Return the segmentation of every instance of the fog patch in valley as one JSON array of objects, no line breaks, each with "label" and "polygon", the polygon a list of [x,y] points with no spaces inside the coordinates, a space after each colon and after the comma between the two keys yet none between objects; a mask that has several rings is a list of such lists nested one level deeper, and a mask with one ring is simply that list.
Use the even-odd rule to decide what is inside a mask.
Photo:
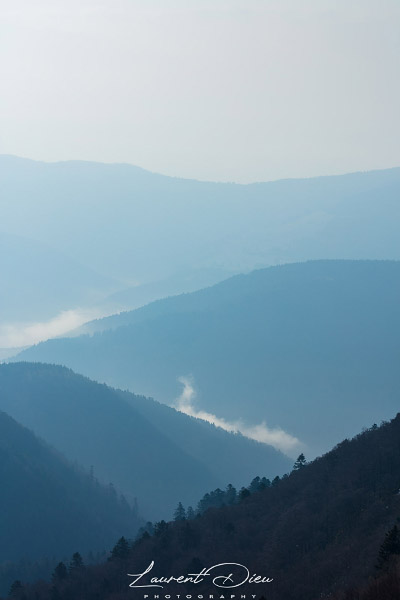
[{"label": "fog patch in valley", "polygon": [[0,323],[0,348],[10,348],[25,347],[56,337],[64,335],[68,332],[82,325],[87,321],[104,316],[99,310],[77,308],[77,309],[64,310],[54,317],[46,321],[26,322]]},{"label": "fog patch in valley", "polygon": [[175,400],[174,407],[179,411],[187,415],[204,420],[229,432],[236,433],[240,433],[245,436],[256,441],[270,445],[288,455],[294,457],[301,451],[303,445],[299,439],[289,434],[279,427],[273,428],[269,428],[264,420],[256,425],[247,425],[242,420],[230,421],[205,411],[197,409],[194,405],[194,401],[196,394],[193,377],[182,376],[177,379],[183,386],[183,390],[179,397]]}]

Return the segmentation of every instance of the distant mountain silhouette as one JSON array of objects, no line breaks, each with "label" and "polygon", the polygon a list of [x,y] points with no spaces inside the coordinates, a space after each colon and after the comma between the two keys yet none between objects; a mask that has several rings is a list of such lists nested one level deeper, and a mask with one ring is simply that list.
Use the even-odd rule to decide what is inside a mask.
[{"label": "distant mountain silhouette", "polygon": [[132,394],[111,389],[78,375],[67,369],[51,365],[17,363],[0,365],[0,410],[4,410],[24,425],[29,427],[69,458],[92,469],[101,482],[113,483],[131,500],[137,497],[141,514],[147,518],[170,518],[179,500],[189,504],[195,501],[208,489],[232,483],[241,486],[251,476],[254,469],[269,477],[284,473],[290,465],[289,459],[271,447],[219,429],[214,426],[179,413],[150,399],[137,397]]},{"label": "distant mountain silhouette", "polygon": [[[187,520],[156,524],[153,535],[145,534],[120,556],[102,565],[87,570],[80,581],[71,579],[57,586],[60,597],[78,598],[84,589],[87,598],[100,597],[104,600],[127,600],[136,592],[127,586],[135,579],[124,573],[142,573],[154,561],[153,570],[138,581],[138,585],[147,585],[150,577],[187,575],[215,565],[237,563],[248,567],[250,575],[256,574],[273,578],[269,584],[248,583],[234,589],[218,589],[212,585],[212,576],[205,576],[199,584],[177,584],[172,581],[155,593],[173,595],[246,594],[247,599],[251,594],[273,600],[309,600],[319,598],[358,599],[351,589],[366,584],[369,578],[382,574],[377,583],[371,582],[369,595],[363,595],[362,600],[386,600],[397,597],[399,577],[395,570],[400,549],[398,526],[400,506],[399,484],[400,460],[400,413],[394,420],[379,427],[375,425],[352,440],[345,440],[324,456],[290,474],[262,491],[242,494],[238,503],[217,509],[210,509],[200,516]],[[243,580],[245,570],[229,565],[210,572],[214,576],[232,574],[234,584]],[[44,600],[48,598],[49,585],[25,588],[27,600]],[[142,592],[154,593],[151,589]]]},{"label": "distant mountain silhouette", "polygon": [[86,472],[68,462],[63,456],[39,439],[29,430],[19,424],[4,412],[0,412],[0,529],[1,533],[0,562],[18,560],[22,558],[33,559],[56,556],[62,557],[78,550],[82,553],[107,549],[116,537],[129,531],[134,535],[142,521],[127,503],[120,500],[116,492],[101,485]]},{"label": "distant mountain silhouette", "polygon": [[[400,259],[398,224],[400,217],[400,168],[353,174],[242,185],[226,183],[209,183],[163,176],[126,164],[106,164],[77,161],[46,163],[9,156],[0,156],[0,196],[2,200],[1,230],[5,233],[30,237],[110,278],[120,280],[126,287],[174,279],[179,272],[192,273],[202,286],[216,282],[211,278],[205,284],[203,275],[209,269],[225,272],[241,272],[273,264],[324,258],[381,259]],[[171,293],[186,291],[179,285]],[[49,283],[43,274],[41,284],[45,286]]]},{"label": "distant mountain silhouette", "polygon": [[100,381],[148,395],[169,404],[182,392],[177,377],[190,375],[197,391],[196,407],[231,421],[242,419],[254,424],[265,420],[269,427],[281,427],[304,442],[309,456],[324,451],[338,439],[351,435],[370,422],[388,418],[398,406],[400,339],[400,261],[314,261],[259,270],[247,275],[237,276],[204,290],[159,301],[142,308],[88,324],[85,330],[97,333],[76,338],[51,340],[22,352],[17,359],[52,362],[63,364]]}]

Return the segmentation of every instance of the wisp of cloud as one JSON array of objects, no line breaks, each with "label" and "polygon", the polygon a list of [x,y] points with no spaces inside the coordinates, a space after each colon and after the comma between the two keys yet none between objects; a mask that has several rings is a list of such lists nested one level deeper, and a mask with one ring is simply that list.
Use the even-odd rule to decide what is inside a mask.
[{"label": "wisp of cloud", "polygon": [[90,320],[104,315],[98,311],[81,309],[72,309],[60,312],[57,316],[47,321],[24,323],[8,323],[0,324],[0,348],[15,348],[28,346],[52,338],[63,335]]},{"label": "wisp of cloud", "polygon": [[299,439],[289,434],[280,428],[269,428],[264,421],[255,425],[247,425],[240,420],[232,422],[202,410],[198,410],[194,407],[193,403],[196,393],[194,386],[193,379],[189,377],[182,376],[177,379],[184,386],[181,395],[175,400],[174,407],[179,411],[190,416],[204,420],[229,432],[240,433],[245,436],[256,441],[270,445],[290,456],[296,456],[303,446]]}]

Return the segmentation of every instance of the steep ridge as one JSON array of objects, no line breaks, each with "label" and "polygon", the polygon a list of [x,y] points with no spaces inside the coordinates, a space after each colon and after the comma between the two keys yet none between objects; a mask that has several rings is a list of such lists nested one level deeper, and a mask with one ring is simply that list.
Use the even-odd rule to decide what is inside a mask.
[{"label": "steep ridge", "polygon": [[[226,484],[226,477],[231,477],[234,484],[241,485],[248,480],[253,468],[270,477],[286,471],[290,463],[284,455],[267,446],[224,431],[176,412],[149,399],[141,398],[109,388],[78,375],[67,369],[52,365],[15,363],[0,365],[0,408],[31,429],[71,459],[93,469],[95,474],[101,481],[114,483],[129,499],[138,498],[140,512],[147,518],[169,518],[181,498],[187,505],[195,502],[205,489]],[[228,449],[231,455],[224,455]]]},{"label": "steep ridge", "polygon": [[134,535],[142,521],[134,509],[127,502],[120,499],[115,490],[100,485],[89,473],[67,461],[63,456],[39,439],[29,430],[22,426],[4,412],[0,412],[0,529],[1,533],[0,562],[18,560],[22,558],[36,559],[42,557],[63,556],[79,550],[83,552],[107,550],[116,537],[127,531]]}]

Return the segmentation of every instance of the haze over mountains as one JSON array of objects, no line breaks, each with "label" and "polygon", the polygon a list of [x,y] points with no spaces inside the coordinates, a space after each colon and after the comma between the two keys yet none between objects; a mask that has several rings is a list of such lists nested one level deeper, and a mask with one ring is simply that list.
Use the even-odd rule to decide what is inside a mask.
[{"label": "haze over mountains", "polygon": [[[134,537],[140,519],[134,505],[145,520],[169,519],[178,503],[195,506],[199,498],[241,498],[247,493],[207,491],[232,484],[238,489],[257,475],[271,479],[288,471],[301,450],[310,459],[374,422],[390,418],[398,408],[400,340],[400,239],[398,235],[400,169],[296,181],[292,180],[246,185],[204,183],[159,176],[131,166],[75,162],[48,164],[2,156],[0,162],[1,223],[0,228],[0,278],[4,283],[0,300],[0,346],[26,346],[39,339],[55,338],[24,349],[13,361],[0,367],[0,469],[9,488],[1,503],[7,536],[2,559],[22,558],[24,531],[40,536],[25,519],[17,522],[24,505],[23,489],[33,489],[26,515],[32,517],[37,503],[50,514],[48,523],[38,518],[45,535],[30,550],[49,553],[95,550],[123,535]],[[340,585],[332,573],[349,563],[349,547],[362,537],[364,563],[370,565],[374,550],[397,505],[396,464],[389,457],[396,449],[398,417],[392,424],[340,447],[304,471],[273,485],[262,501],[255,497],[173,528],[158,522],[153,538],[145,537],[139,556],[156,555],[167,569],[188,569],[187,548],[196,546],[192,561],[202,561],[215,533],[219,548],[248,549],[256,565],[267,563],[291,576],[279,592],[308,600],[314,588],[292,585],[322,551],[332,558],[321,561],[316,581],[326,581],[329,594]],[[359,459],[370,452],[372,438],[381,445],[365,470]],[[107,591],[113,590],[113,566],[104,568]],[[354,569],[356,583],[368,573],[359,560]],[[48,527],[61,530],[60,544],[50,541]],[[95,534],[95,524],[105,521],[103,536]],[[0,565],[0,576],[16,572]],[[288,264],[253,270],[257,267],[283,262]],[[266,530],[270,546],[262,546]]]},{"label": "haze over mountains", "polygon": [[288,470],[292,464],[284,455],[267,446],[227,432],[206,423],[176,412],[149,399],[111,389],[78,375],[64,368],[54,366],[18,363],[0,366],[0,408],[22,424],[30,428],[71,460],[92,469],[101,482],[112,483],[131,501],[137,498],[141,514],[148,519],[170,518],[179,501],[189,504],[196,502],[205,490],[232,483],[237,486],[243,485],[253,471],[271,478]]},{"label": "haze over mountains", "polygon": [[2,293],[0,297],[1,322],[20,320],[46,320],[50,314],[69,309],[76,306],[91,307],[100,301],[106,295],[115,292],[122,285],[110,277],[99,275],[89,268],[82,266],[79,262],[44,244],[21,236],[0,233],[0,270],[2,285]]},{"label": "haze over mountains", "polygon": [[230,422],[244,421],[248,426],[267,424],[259,429],[259,437],[289,451],[273,433],[278,427],[303,442],[310,456],[325,450],[337,440],[351,435],[372,421],[388,418],[398,406],[400,339],[400,261],[316,261],[268,268],[232,278],[208,289],[156,302],[140,309],[88,324],[86,330],[100,332],[75,338],[51,340],[26,350],[16,359],[64,364],[97,380],[153,397],[168,404],[176,403],[183,388],[178,379],[184,377],[189,393],[179,407],[191,414],[204,411]]},{"label": "haze over mountains", "polygon": [[[1,233],[20,237],[15,251],[15,239],[6,238],[7,262],[3,263],[1,277],[5,279],[12,273],[30,272],[37,277],[38,287],[32,295],[32,308],[19,302],[19,288],[15,287],[2,301],[3,323],[55,318],[60,310],[75,310],[87,306],[89,290],[98,309],[104,314],[124,308],[133,308],[159,297],[197,289],[223,279],[229,275],[272,264],[324,258],[381,258],[400,259],[400,243],[398,238],[400,169],[300,180],[288,180],[247,185],[207,183],[161,176],[129,165],[92,163],[75,161],[48,164],[9,156],[0,156],[0,193],[2,200]],[[33,253],[34,261],[29,258],[33,242],[41,244]],[[42,243],[50,249],[47,256],[41,255]],[[40,302],[40,289],[46,297],[44,304]],[[114,292],[123,293],[109,300],[108,295]],[[88,281],[82,287],[84,271]],[[136,285],[150,286],[133,289]]]}]

